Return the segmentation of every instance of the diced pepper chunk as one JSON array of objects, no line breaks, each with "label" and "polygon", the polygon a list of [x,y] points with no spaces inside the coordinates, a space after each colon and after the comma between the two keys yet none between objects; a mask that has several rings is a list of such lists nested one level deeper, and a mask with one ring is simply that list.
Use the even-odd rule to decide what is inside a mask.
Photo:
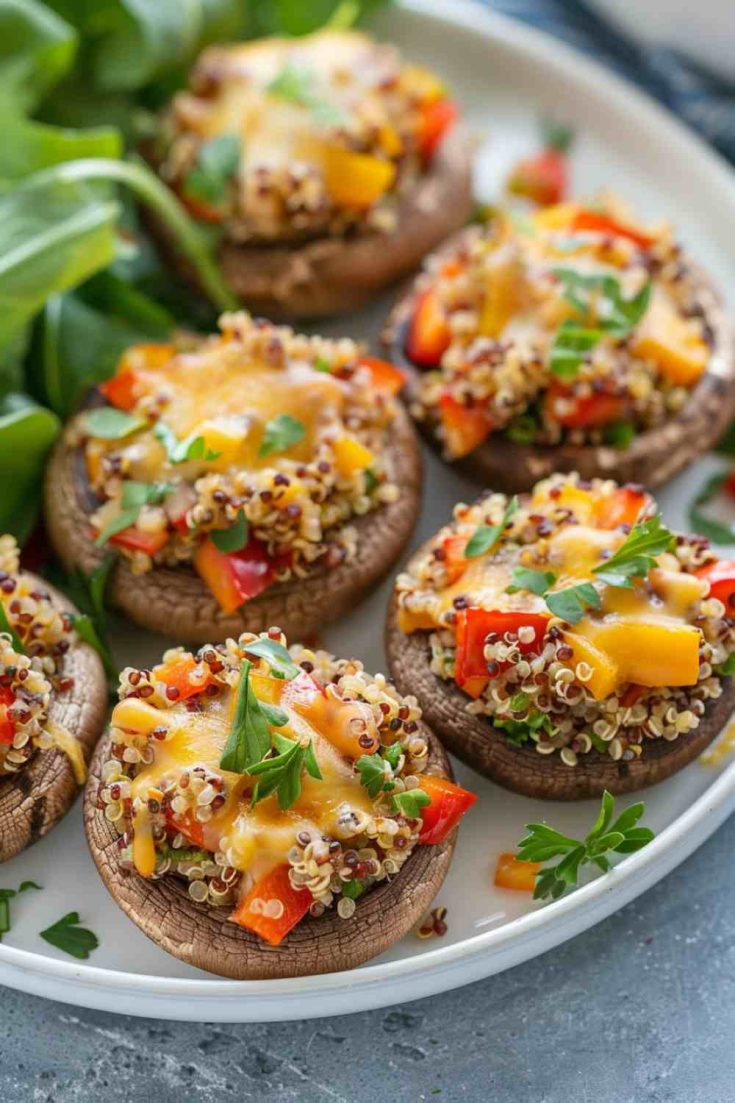
[{"label": "diced pepper chunk", "polygon": [[0,688],[0,745],[12,745],[15,734],[15,724],[8,714],[8,708],[14,703],[15,695],[11,689],[4,686]]},{"label": "diced pepper chunk", "polygon": [[373,384],[377,389],[393,396],[397,395],[405,384],[406,380],[403,372],[390,362],[376,357],[365,356],[360,358],[360,366],[367,368],[370,372]]},{"label": "diced pepper chunk", "polygon": [[368,448],[352,437],[339,438],[334,444],[335,460],[337,469],[341,475],[350,476],[356,473],[370,468],[375,461],[375,456]]},{"label": "diced pepper chunk", "polygon": [[571,232],[592,232],[607,235],[627,238],[642,248],[649,249],[656,239],[637,227],[622,223],[604,214],[583,208],[575,216],[570,225]]},{"label": "diced pepper chunk", "polygon": [[639,487],[625,485],[615,489],[611,494],[600,497],[596,503],[594,513],[594,520],[597,527],[604,529],[614,529],[624,524],[632,527],[636,522],[644,509],[650,502],[650,496]]},{"label": "diced pepper chunk", "polygon": [[500,338],[509,322],[519,310],[524,300],[524,280],[522,267],[518,255],[515,251],[500,247],[488,258],[482,306],[479,323],[480,333],[484,336],[495,339]]},{"label": "diced pepper chunk", "polygon": [[307,889],[294,889],[290,882],[288,865],[280,865],[259,880],[240,902],[230,918],[239,925],[252,931],[269,944],[276,947],[307,913],[313,900],[311,892]]},{"label": "diced pepper chunk", "polygon": [[631,682],[648,687],[685,686],[696,684],[699,674],[699,650],[701,635],[700,630],[688,624],[668,623],[645,623],[632,617],[621,615],[613,620],[579,627],[575,633],[565,633],[565,639],[575,652],[574,662],[586,661],[591,667],[594,675],[587,684],[596,699],[601,699],[609,695],[621,685]]},{"label": "diced pepper chunk", "polygon": [[447,451],[450,457],[456,459],[464,457],[473,451],[487,439],[493,428],[492,420],[487,410],[480,406],[466,406],[459,402],[451,394],[443,394],[439,400],[440,417]]},{"label": "diced pepper chunk", "polygon": [[166,814],[166,822],[170,829],[183,835],[187,841],[197,848],[206,849],[204,834],[204,824],[197,820],[192,813],[188,812],[176,817],[168,807]]},{"label": "diced pepper chunk", "polygon": [[456,123],[459,113],[457,105],[454,101],[444,98],[422,105],[419,125],[418,144],[420,154],[427,162],[432,159],[441,143]]},{"label": "diced pepper chunk", "polygon": [[169,532],[164,529],[154,533],[145,532],[134,525],[122,530],[109,538],[110,544],[133,551],[141,551],[152,557],[165,546],[169,539]]},{"label": "diced pepper chunk", "polygon": [[445,312],[440,302],[436,289],[426,288],[418,295],[414,312],[409,328],[406,346],[407,357],[415,364],[421,367],[431,368],[439,365],[443,355],[449,345],[451,336]]},{"label": "diced pepper chunk", "polygon": [[124,411],[131,411],[135,406],[137,401],[136,388],[138,377],[136,373],[130,370],[124,370],[99,385],[99,390],[110,404]]},{"label": "diced pepper chunk", "polygon": [[122,410],[129,411],[133,409],[139,397],[140,373],[158,370],[171,359],[175,352],[175,346],[169,343],[148,342],[132,346],[124,352],[120,359],[114,376],[100,384],[99,389],[109,403]]},{"label": "diced pepper chunk", "polygon": [[564,640],[573,649],[573,656],[569,664],[574,670],[579,663],[586,663],[592,671],[591,677],[584,683],[595,699],[601,700],[611,695],[624,680],[617,665],[610,655],[594,645],[590,640],[578,634],[570,632],[564,632]]},{"label": "diced pepper chunk", "polygon": [[419,775],[419,786],[430,798],[430,804],[421,808],[421,815],[423,824],[419,837],[419,843],[430,845],[442,843],[457,825],[468,810],[477,801],[477,796],[445,778],[434,775]]},{"label": "diced pepper chunk", "polygon": [[[501,638],[508,632],[517,633],[522,627],[533,629],[533,638],[526,641],[518,641],[519,651],[524,654],[540,653],[550,617],[546,614],[517,611],[503,611],[472,608],[458,611],[455,625],[456,641],[455,680],[463,690],[473,696],[479,696],[490,677],[484,655],[485,641],[489,633],[495,633]],[[507,668],[508,663],[499,664],[499,671]]]},{"label": "diced pepper chunk", "polygon": [[661,293],[655,293],[648,308],[632,338],[631,350],[635,356],[653,361],[665,379],[677,386],[693,386],[705,371],[709,360],[709,348],[697,331],[692,320],[681,317],[671,302]]},{"label": "diced pepper chunk", "polygon": [[275,578],[277,564],[268,554],[265,546],[252,537],[244,549],[238,552],[226,553],[219,550],[209,536],[202,541],[193,558],[194,567],[212,592],[225,613],[232,613],[246,601],[264,592]]},{"label": "diced pepper chunk", "polygon": [[333,201],[342,206],[355,208],[360,210],[369,208],[391,187],[395,179],[396,169],[393,163],[368,154],[358,153],[335,147],[326,147],[324,154],[324,169],[326,190]]},{"label": "diced pepper chunk", "polygon": [[701,578],[706,579],[709,583],[709,595],[721,601],[725,605],[726,615],[731,617],[735,616],[735,560],[716,560],[698,569],[696,573]]},{"label": "diced pepper chunk", "polygon": [[539,154],[519,161],[512,171],[507,183],[507,189],[512,194],[526,198],[541,206],[549,206],[559,204],[564,198],[567,192],[569,180],[568,159],[562,151],[555,149],[546,149]]},{"label": "diced pepper chunk", "polygon": [[170,689],[178,691],[175,700],[186,700],[204,691],[212,681],[212,677],[205,666],[205,675],[203,679],[192,681],[190,675],[202,664],[197,664],[192,655],[185,655],[171,662],[157,666],[153,670],[154,681],[162,681]]},{"label": "diced pepper chunk", "polygon": [[499,855],[497,860],[494,883],[497,887],[519,891],[533,892],[535,888],[537,875],[541,868],[542,863],[538,862],[521,861],[512,853],[505,852]]},{"label": "diced pepper chunk", "polygon": [[455,534],[445,538],[442,543],[443,556],[442,560],[447,576],[448,581],[450,585],[458,580],[464,572],[468,563],[465,553],[468,541],[468,537]]},{"label": "diced pepper chunk", "polygon": [[[547,399],[549,412],[559,424],[567,428],[595,428],[624,420],[628,412],[628,403],[625,397],[602,392],[583,398],[575,398],[574,391],[555,379],[548,388]],[[562,413],[557,410],[557,403],[562,404]]]}]

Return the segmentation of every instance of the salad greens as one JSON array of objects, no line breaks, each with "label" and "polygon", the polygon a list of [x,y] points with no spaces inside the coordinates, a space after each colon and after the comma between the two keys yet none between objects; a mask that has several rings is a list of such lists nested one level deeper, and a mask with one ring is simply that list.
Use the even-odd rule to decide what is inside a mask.
[{"label": "salad greens", "polygon": [[[303,35],[328,22],[340,28],[373,11],[381,0],[319,0],[307,5],[297,0],[186,0],[0,0],[0,125],[4,134],[0,154],[0,460],[4,476],[0,494],[0,528],[24,541],[36,525],[44,460],[66,417],[73,413],[89,388],[111,375],[124,348],[139,341],[167,339],[176,326],[211,328],[218,312],[237,306],[214,261],[214,237],[193,221],[173,193],[135,156],[139,141],[154,134],[152,113],[186,81],[187,68],[206,44],[270,33]],[[147,208],[166,228],[208,302],[206,307],[163,266],[139,222],[137,208]],[[223,143],[205,166],[209,193],[236,157],[232,141]]]}]

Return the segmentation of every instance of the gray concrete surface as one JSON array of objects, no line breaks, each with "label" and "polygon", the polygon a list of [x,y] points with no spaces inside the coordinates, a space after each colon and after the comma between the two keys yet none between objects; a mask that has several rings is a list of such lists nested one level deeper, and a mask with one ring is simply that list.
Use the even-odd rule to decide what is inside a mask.
[{"label": "gray concrete surface", "polygon": [[735,1092],[735,818],[679,869],[625,910],[566,945],[509,972],[455,992],[391,1009],[333,1019],[289,1024],[227,1026],[158,1022],[83,1011],[0,989],[0,1100],[10,1103],[227,1103],[231,1100],[265,1103],[401,1103],[421,1100],[524,1103],[732,1103]]}]

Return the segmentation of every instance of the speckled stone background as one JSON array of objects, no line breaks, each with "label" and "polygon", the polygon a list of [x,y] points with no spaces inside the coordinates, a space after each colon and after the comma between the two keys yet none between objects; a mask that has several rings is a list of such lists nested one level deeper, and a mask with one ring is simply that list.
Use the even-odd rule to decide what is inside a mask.
[{"label": "speckled stone background", "polygon": [[292,1024],[254,1025],[179,1024],[89,1012],[0,989],[0,1099],[9,1103],[221,1103],[253,1101],[260,1103],[413,1103],[420,1100],[520,1103],[729,1103],[735,1099],[735,828],[733,819],[680,868],[628,908],[568,944],[509,972],[455,992],[382,1011]]}]

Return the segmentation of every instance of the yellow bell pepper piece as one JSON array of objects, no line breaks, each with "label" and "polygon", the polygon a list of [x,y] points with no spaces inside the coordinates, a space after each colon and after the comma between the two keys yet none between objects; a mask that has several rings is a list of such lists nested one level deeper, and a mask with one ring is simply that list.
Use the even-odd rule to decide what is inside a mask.
[{"label": "yellow bell pepper piece", "polygon": [[341,206],[368,209],[393,185],[396,173],[395,164],[367,154],[357,153],[334,147],[327,147],[324,152],[323,162],[326,188],[333,201]]},{"label": "yellow bell pepper piece", "polygon": [[675,386],[692,386],[706,369],[709,357],[709,349],[690,320],[681,317],[676,311],[672,303],[661,293],[656,292],[633,339],[632,350],[635,356],[653,361],[663,376]]},{"label": "yellow bell pepper piece", "polygon": [[434,629],[437,625],[435,619],[427,611],[413,611],[400,607],[398,611],[398,624],[400,631],[407,635],[417,631]]},{"label": "yellow bell pepper piece", "polygon": [[129,697],[119,702],[113,710],[111,718],[111,726],[138,734],[147,735],[162,724],[162,712],[141,699]]},{"label": "yellow bell pepper piece", "polygon": [[648,623],[620,617],[611,623],[596,625],[590,637],[595,647],[604,652],[620,672],[620,684],[628,681],[648,687],[683,686],[696,684],[699,674],[699,647],[702,633],[693,626],[671,622]]},{"label": "yellow bell pepper piece", "polygon": [[519,259],[516,253],[510,249],[502,248],[489,258],[485,276],[485,290],[480,320],[480,331],[482,335],[496,339],[501,335],[507,325],[520,308],[523,290],[522,271]]},{"label": "yellow bell pepper piece", "polygon": [[372,452],[358,441],[350,437],[344,437],[337,440],[334,446],[336,466],[341,475],[350,476],[357,472],[366,470],[374,463],[375,458]]},{"label": "yellow bell pepper piece", "polygon": [[600,700],[610,696],[622,681],[619,668],[611,656],[591,642],[587,637],[571,632],[564,632],[564,640],[572,649],[574,653],[573,657],[569,664],[573,668],[580,663],[585,663],[592,669],[592,675],[589,681],[585,683],[595,699]]},{"label": "yellow bell pepper piece", "polygon": [[210,452],[219,453],[217,460],[209,461],[213,470],[224,470],[236,463],[241,456],[243,445],[247,432],[241,419],[222,418],[203,422],[196,431],[196,435],[200,435],[204,439],[205,450]]}]

